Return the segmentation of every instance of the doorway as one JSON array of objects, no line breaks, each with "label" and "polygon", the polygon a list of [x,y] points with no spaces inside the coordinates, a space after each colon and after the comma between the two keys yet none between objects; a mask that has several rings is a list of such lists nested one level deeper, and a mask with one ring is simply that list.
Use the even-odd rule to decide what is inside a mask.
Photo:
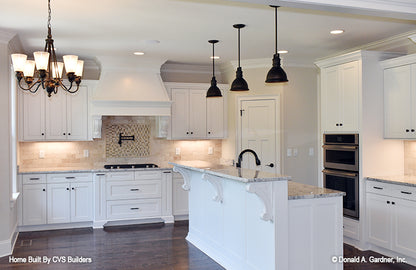
[{"label": "doorway", "polygon": [[245,97],[238,97],[238,133],[237,146],[238,154],[245,149],[251,149],[256,152],[261,162],[261,166],[256,166],[254,156],[248,153],[244,155],[241,167],[281,174],[281,146],[280,95],[275,96]]}]

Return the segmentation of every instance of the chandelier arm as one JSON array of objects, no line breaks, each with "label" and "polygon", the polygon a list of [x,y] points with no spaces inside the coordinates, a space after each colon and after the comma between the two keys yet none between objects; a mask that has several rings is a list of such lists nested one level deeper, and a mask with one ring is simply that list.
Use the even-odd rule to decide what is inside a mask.
[{"label": "chandelier arm", "polygon": [[[40,80],[38,79],[37,81],[29,85],[27,84],[25,84],[29,87],[24,87],[22,84],[22,80],[19,81],[18,84],[21,89],[26,91],[30,91],[30,92],[35,93],[38,89],[40,85]],[[34,90],[34,92],[31,91],[31,90],[36,84],[37,86],[36,90]]]},{"label": "chandelier arm", "polygon": [[70,86],[68,88],[67,86],[63,84],[62,80],[59,80],[59,87],[60,85],[62,89],[68,92],[69,92],[69,91],[72,87],[72,82],[70,82]]}]

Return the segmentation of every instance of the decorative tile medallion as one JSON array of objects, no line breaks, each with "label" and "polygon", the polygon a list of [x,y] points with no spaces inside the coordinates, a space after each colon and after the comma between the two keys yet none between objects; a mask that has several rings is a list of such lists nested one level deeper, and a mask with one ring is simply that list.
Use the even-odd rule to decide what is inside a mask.
[{"label": "decorative tile medallion", "polygon": [[150,135],[151,125],[146,123],[142,124],[134,123],[130,123],[128,124],[114,124],[106,126],[106,157],[145,157],[150,155]]}]

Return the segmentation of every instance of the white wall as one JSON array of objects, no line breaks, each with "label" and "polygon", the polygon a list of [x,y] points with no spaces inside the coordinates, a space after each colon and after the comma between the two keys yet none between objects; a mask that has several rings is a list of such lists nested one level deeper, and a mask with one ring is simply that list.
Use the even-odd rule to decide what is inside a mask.
[{"label": "white wall", "polygon": [[[228,138],[223,141],[223,159],[226,161],[236,159],[236,137],[237,115],[236,100],[238,96],[257,95],[272,95],[281,94],[282,116],[282,173],[292,176],[293,180],[299,182],[314,185],[318,185],[317,172],[318,168],[317,164],[318,142],[317,133],[318,127],[317,104],[317,69],[305,67],[284,67],[289,79],[289,83],[277,84],[265,84],[264,81],[267,73],[270,67],[252,68],[245,68],[243,65],[243,76],[249,84],[250,91],[246,92],[229,92],[228,97]],[[235,70],[227,69],[224,75],[225,81],[230,84],[235,79]],[[298,149],[298,157],[286,157],[286,152],[289,147]],[[309,156],[309,148],[313,148],[314,156]]]},{"label": "white wall", "polygon": [[13,167],[15,163],[11,162],[13,157],[11,144],[16,144],[12,136],[11,127],[12,129],[12,113],[10,83],[10,62],[11,42],[13,35],[8,33],[0,32],[0,118],[1,127],[0,131],[0,214],[0,256],[4,256],[10,254],[12,250],[14,239],[16,236],[17,214],[17,208],[15,203],[13,208],[11,206],[10,201],[12,194],[12,189],[11,180],[14,172]]}]

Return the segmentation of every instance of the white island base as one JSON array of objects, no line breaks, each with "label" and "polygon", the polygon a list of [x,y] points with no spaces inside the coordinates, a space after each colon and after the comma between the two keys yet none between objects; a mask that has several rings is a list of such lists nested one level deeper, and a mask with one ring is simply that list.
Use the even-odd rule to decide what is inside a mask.
[{"label": "white island base", "polygon": [[[233,167],[222,167],[218,169],[201,169],[172,163],[175,171],[182,174],[185,182],[183,188],[189,191],[189,232],[186,239],[191,243],[225,268],[231,270],[255,269],[260,270],[283,269],[303,270],[314,269],[318,270],[335,269],[343,269],[342,263],[333,263],[332,256],[343,256],[342,204],[342,193],[331,192],[327,190],[318,194],[300,194],[298,189],[294,195],[288,194],[288,177],[250,170],[240,170]],[[290,184],[289,189],[297,188]]]}]

